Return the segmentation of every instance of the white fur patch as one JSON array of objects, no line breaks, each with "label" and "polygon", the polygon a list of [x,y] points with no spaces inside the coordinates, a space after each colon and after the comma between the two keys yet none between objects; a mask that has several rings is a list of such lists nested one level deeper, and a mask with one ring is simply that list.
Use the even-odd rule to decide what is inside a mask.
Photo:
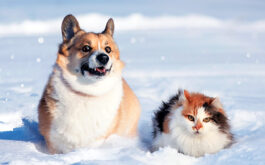
[{"label": "white fur patch", "polygon": [[98,41],[98,51],[100,51],[101,50],[100,41],[99,39]]},{"label": "white fur patch", "polygon": [[[76,91],[79,91],[88,95],[97,96],[103,95],[104,94],[112,89],[115,84],[120,82],[121,80],[121,74],[116,74],[117,70],[116,72],[113,66],[109,74],[109,75],[104,76],[97,78],[99,77],[87,75],[87,73],[86,72],[84,77],[80,73],[80,76],[75,75],[61,69],[59,66],[55,65],[54,67],[56,71],[57,76],[66,80],[69,85]],[[112,60],[110,59],[109,63],[112,63]],[[110,66],[106,66],[106,68],[108,67],[110,68],[111,64],[109,64]]]},{"label": "white fur patch", "polygon": [[90,68],[93,68],[100,67],[99,63],[98,63],[96,58],[99,53],[97,52],[99,51],[95,51],[89,58],[88,61],[90,62],[88,63]]},{"label": "white fur patch", "polygon": [[53,97],[58,100],[53,116],[54,120],[52,122],[50,133],[50,140],[57,152],[65,153],[71,151],[76,148],[85,147],[92,147],[100,142],[100,138],[105,135],[107,131],[110,127],[116,115],[123,96],[123,90],[121,77],[115,76],[109,76],[95,83],[85,84],[78,82],[79,80],[70,75],[65,76],[68,83],[80,92],[86,92],[87,94],[100,95],[95,97],[86,97],[78,95],[67,88],[61,78],[61,70],[55,67],[55,71],[52,78],[52,84],[54,88],[54,93]]},{"label": "white fur patch", "polygon": [[[101,65],[97,60],[96,58],[98,54],[99,55],[100,53],[104,53],[105,54],[104,52],[100,51],[96,51],[89,57],[88,61],[89,59],[89,67],[92,68],[100,67]],[[110,57],[108,62],[105,66],[106,69],[110,69],[110,68],[112,64],[112,61]]]},{"label": "white fur patch", "polygon": [[206,123],[203,123],[203,128],[200,129],[200,134],[195,134],[191,127],[195,125],[196,120],[200,120],[202,121],[204,117],[207,117],[207,115],[204,111],[204,108],[199,108],[197,117],[195,118],[195,122],[190,121],[183,117],[180,109],[175,110],[170,119],[169,125],[170,133],[168,134],[163,133],[158,135],[154,140],[153,144],[153,148],[156,149],[160,147],[170,146],[176,148],[180,152],[189,155],[197,157],[202,156],[206,154],[210,154],[215,153],[222,149],[231,142],[227,135],[219,131],[218,126],[210,122]]}]

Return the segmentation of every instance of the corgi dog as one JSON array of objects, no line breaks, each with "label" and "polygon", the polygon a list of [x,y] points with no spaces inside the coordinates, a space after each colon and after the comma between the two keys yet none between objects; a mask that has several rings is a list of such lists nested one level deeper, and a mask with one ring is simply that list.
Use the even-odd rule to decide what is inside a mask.
[{"label": "corgi dog", "polygon": [[190,93],[186,90],[178,90],[180,91],[167,102],[163,102],[162,106],[155,113],[153,120],[153,132],[152,151],[156,150],[160,147],[169,146],[177,149],[181,153],[192,156],[197,157],[202,156],[206,154],[212,154],[217,152],[224,148],[229,147],[233,142],[233,136],[230,130],[230,126],[228,122],[228,119],[223,108],[223,107],[218,98],[209,97],[199,93]]},{"label": "corgi dog", "polygon": [[67,15],[64,19],[61,26],[63,42],[60,44],[55,64],[38,106],[39,130],[44,137],[48,150],[51,154],[60,153],[66,153],[78,148],[87,147],[94,147],[100,145],[108,137],[114,133],[120,136],[133,137],[137,135],[138,122],[140,115],[140,105],[137,98],[122,76],[122,71],[124,64],[120,59],[119,50],[113,38],[114,28],[114,24],[113,19],[109,19],[103,32],[99,33],[87,32],[81,29],[77,20],[73,15]]}]

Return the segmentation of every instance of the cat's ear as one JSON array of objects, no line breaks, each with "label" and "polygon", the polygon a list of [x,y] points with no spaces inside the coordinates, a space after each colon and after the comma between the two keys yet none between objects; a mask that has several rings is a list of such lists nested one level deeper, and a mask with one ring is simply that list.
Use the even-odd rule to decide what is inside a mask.
[{"label": "cat's ear", "polygon": [[190,101],[190,93],[186,90],[184,90],[184,96],[187,101]]},{"label": "cat's ear", "polygon": [[224,113],[223,106],[219,98],[217,97],[212,99],[210,104],[218,109],[218,111]]},{"label": "cat's ear", "polygon": [[76,18],[72,15],[67,15],[64,19],[62,23],[61,29],[62,31],[63,41],[66,42],[64,41],[69,41],[79,30],[80,32],[80,27],[78,22]]},{"label": "cat's ear", "polygon": [[223,108],[222,104],[221,103],[219,98],[217,96],[215,99],[214,97],[211,101],[211,105],[212,105],[217,108]]}]

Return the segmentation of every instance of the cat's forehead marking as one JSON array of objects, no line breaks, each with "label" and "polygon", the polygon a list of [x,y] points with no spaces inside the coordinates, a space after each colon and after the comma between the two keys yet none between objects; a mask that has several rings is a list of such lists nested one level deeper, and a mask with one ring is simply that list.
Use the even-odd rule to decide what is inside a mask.
[{"label": "cat's forehead marking", "polygon": [[184,108],[182,112],[183,115],[191,115],[196,116],[197,114],[197,108],[193,106],[189,105],[186,104],[184,107]]},{"label": "cat's forehead marking", "polygon": [[203,108],[203,113],[205,109],[204,110],[203,105],[206,103],[210,103],[212,99],[213,98],[211,98],[199,93],[191,93],[189,99],[185,102],[183,111],[183,115],[188,115],[188,114],[192,115],[197,116],[198,112],[198,109]]},{"label": "cat's forehead marking", "polygon": [[196,115],[198,119],[202,119],[208,116],[206,112],[205,113],[205,108],[203,107],[199,107],[197,111],[197,115]]},{"label": "cat's forehead marking", "polygon": [[199,105],[201,104],[194,103],[196,102],[190,103],[186,102],[185,106],[184,104],[183,114],[187,115],[191,115],[196,116],[198,112],[198,109],[203,106]]},{"label": "cat's forehead marking", "polygon": [[192,115],[197,118],[204,118],[208,116],[209,116],[205,109],[205,107],[201,106],[197,106],[191,107],[193,106],[189,106],[185,108],[184,108],[182,112],[183,115]]}]

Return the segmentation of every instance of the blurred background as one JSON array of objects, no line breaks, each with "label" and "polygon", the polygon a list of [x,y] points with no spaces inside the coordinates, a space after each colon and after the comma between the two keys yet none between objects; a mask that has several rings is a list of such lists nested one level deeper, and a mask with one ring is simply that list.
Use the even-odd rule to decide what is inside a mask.
[{"label": "blurred background", "polygon": [[111,1],[99,0],[95,1],[89,0],[77,0],[73,1],[69,0],[48,0],[44,1],[38,0],[1,0],[0,12],[1,16],[1,22],[3,23],[20,22],[27,19],[38,20],[43,20],[58,17],[62,17],[66,15],[66,13],[80,14],[95,13],[99,13],[110,16],[127,16],[133,13],[140,13],[147,16],[174,15],[200,14],[215,17],[221,19],[244,21],[253,21],[261,19],[264,19],[264,8],[265,6],[264,1],[260,0],[190,0],[183,1],[173,0],[141,0],[129,1],[117,0]]}]

